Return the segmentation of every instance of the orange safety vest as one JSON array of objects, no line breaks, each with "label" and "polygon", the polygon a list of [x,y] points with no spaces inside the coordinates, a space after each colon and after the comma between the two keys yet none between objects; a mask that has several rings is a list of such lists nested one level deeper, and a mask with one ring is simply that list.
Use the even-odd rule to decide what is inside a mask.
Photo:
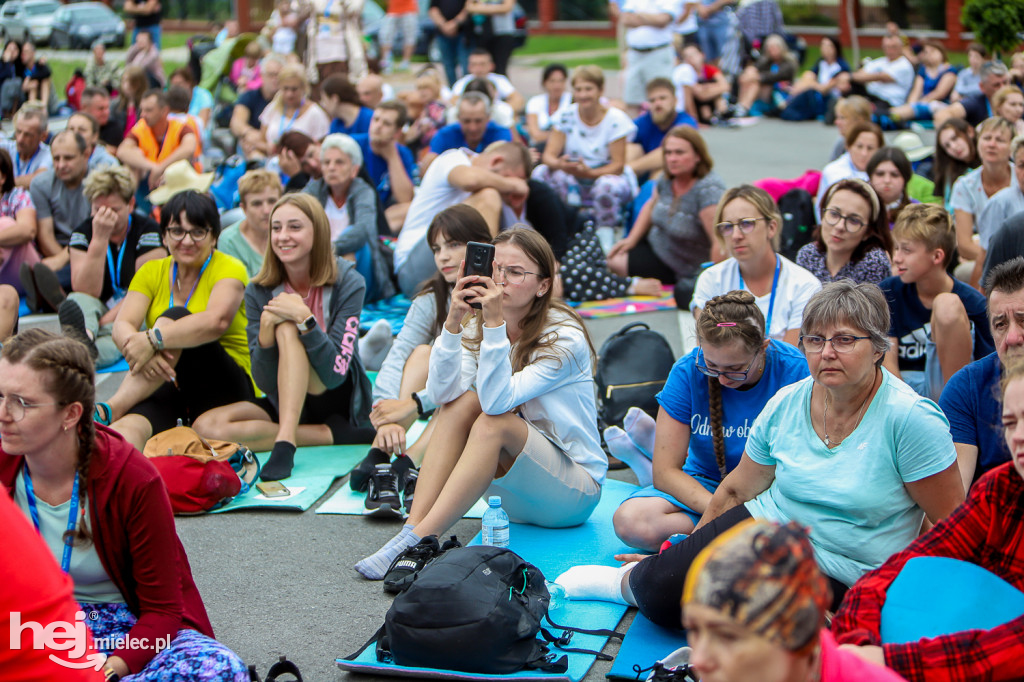
[{"label": "orange safety vest", "polygon": [[146,157],[152,161],[157,162],[164,160],[177,149],[182,132],[182,128],[188,125],[197,139],[197,155],[191,160],[197,172],[201,172],[202,168],[198,161],[199,145],[199,136],[194,127],[182,121],[171,119],[167,120],[168,127],[162,146],[158,143],[155,135],[144,119],[140,118],[130,131],[135,137],[138,142],[139,147]]}]

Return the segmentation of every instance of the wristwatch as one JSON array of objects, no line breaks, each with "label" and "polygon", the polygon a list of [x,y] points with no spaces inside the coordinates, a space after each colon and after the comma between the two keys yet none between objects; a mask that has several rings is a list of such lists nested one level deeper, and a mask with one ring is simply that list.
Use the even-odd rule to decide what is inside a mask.
[{"label": "wristwatch", "polygon": [[316,327],[317,323],[314,315],[311,315],[301,322],[296,323],[300,333],[304,333],[308,332],[312,330]]},{"label": "wristwatch", "polygon": [[154,327],[151,331],[153,335],[155,343],[154,344],[157,350],[164,350],[165,347],[163,338],[160,329]]}]

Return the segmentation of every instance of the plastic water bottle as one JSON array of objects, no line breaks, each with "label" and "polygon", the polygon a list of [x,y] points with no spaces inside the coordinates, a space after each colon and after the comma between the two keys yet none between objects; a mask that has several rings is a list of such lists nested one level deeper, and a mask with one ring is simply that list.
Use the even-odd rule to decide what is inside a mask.
[{"label": "plastic water bottle", "polygon": [[581,194],[579,188],[576,184],[570,184],[567,191],[566,203],[572,207],[577,207],[581,206],[582,202]]},{"label": "plastic water bottle", "polygon": [[507,548],[509,544],[509,517],[501,507],[501,496],[490,496],[488,500],[488,508],[482,516],[482,545]]},{"label": "plastic water bottle", "polygon": [[549,615],[560,611],[564,607],[568,600],[566,589],[561,585],[556,582],[550,581],[544,581],[550,596],[548,611]]}]

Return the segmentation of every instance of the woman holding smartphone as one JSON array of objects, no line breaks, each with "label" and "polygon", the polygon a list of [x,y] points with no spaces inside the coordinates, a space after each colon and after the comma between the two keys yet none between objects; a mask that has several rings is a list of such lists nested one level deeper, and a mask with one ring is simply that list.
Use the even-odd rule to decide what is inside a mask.
[{"label": "woman holding smartphone", "polygon": [[[435,554],[436,536],[444,532],[485,494],[498,494],[511,520],[551,527],[566,527],[584,523],[598,503],[607,468],[596,426],[593,346],[578,314],[552,296],[555,257],[545,239],[533,230],[518,228],[501,233],[494,241],[493,276],[479,275],[461,276],[455,286],[444,327],[431,352],[427,392],[442,407],[424,459],[410,516],[403,530],[376,553],[357,563],[355,569],[369,580],[385,579],[385,589],[397,590]],[[479,313],[470,306],[474,301],[481,305]]]}]

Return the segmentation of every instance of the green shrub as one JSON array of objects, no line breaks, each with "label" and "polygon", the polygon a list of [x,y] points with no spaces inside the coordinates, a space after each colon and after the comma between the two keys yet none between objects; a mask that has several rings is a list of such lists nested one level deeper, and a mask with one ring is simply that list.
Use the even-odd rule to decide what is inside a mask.
[{"label": "green shrub", "polygon": [[978,41],[980,42],[994,54],[1009,54],[1021,41],[1020,35],[1024,32],[1024,0],[969,0],[962,10],[962,20],[965,26],[974,32]]}]

